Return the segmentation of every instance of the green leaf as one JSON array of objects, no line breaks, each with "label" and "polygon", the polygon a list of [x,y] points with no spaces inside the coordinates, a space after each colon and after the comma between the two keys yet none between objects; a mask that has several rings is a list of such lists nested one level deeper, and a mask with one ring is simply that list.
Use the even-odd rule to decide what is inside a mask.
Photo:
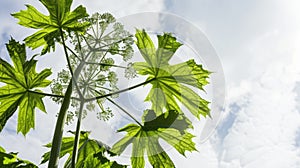
[{"label": "green leaf", "polygon": [[[78,156],[76,164],[76,168],[89,167],[105,167],[113,164],[118,165],[122,167],[127,167],[118,164],[113,161],[111,161],[105,157],[105,153],[109,154],[109,155],[113,156],[114,154],[109,151],[109,147],[106,145],[96,140],[92,139],[89,138],[89,132],[87,132],[81,131],[80,136],[78,150],[79,148]],[[60,153],[60,158],[66,155],[66,154],[70,154],[64,166],[66,168],[70,168],[71,166],[71,161],[73,150],[73,146],[75,137],[71,136],[73,137],[64,137],[62,140],[62,145]],[[50,156],[50,152],[46,152],[42,157],[43,157],[41,164],[45,163],[49,160]],[[52,146],[51,144],[47,144],[46,147],[51,148]],[[72,132],[70,133],[74,134],[76,133]]]},{"label": "green leaf", "polygon": [[[142,168],[145,166],[145,162],[144,157],[146,151],[147,153],[149,162],[154,168],[158,168],[162,167],[167,168],[171,168],[175,167],[172,161],[159,143],[159,139],[163,139],[177,150],[180,154],[184,155],[186,151],[196,151],[195,144],[192,140],[194,136],[186,131],[189,127],[190,123],[189,123],[183,118],[181,114],[173,110],[165,113],[158,116],[153,119],[153,114],[156,113],[149,109],[144,117],[144,125],[140,126],[135,124],[130,124],[118,130],[118,132],[127,132],[126,136],[120,140],[113,146],[111,151],[117,154],[121,154],[125,150],[128,145],[132,144],[131,164],[133,168]],[[151,121],[146,121],[148,119]],[[180,123],[181,125],[177,125]]]},{"label": "green leaf", "polygon": [[5,149],[4,148],[0,146],[0,152],[5,152]]},{"label": "green leaf", "polygon": [[26,56],[25,45],[15,41],[12,38],[6,46],[13,63],[13,66],[8,63],[4,60],[0,58],[0,76],[1,82],[7,85],[0,87],[0,132],[2,130],[8,120],[16,111],[19,106],[19,110],[17,132],[22,132],[25,136],[29,131],[30,129],[35,127],[35,121],[34,112],[36,107],[42,111],[46,112],[44,104],[42,100],[43,96],[35,93],[43,91],[36,89],[48,86],[52,82],[45,79],[52,74],[50,69],[45,69],[38,74],[35,70],[37,61],[33,59],[26,61]]},{"label": "green leaf", "polygon": [[96,158],[92,155],[89,155],[84,162],[84,167],[82,168],[93,168],[91,167],[96,168],[101,166],[101,162]]},{"label": "green leaf", "polygon": [[150,66],[150,67],[154,67],[156,62],[156,49],[151,39],[145,31],[143,31],[137,30],[137,31],[136,35],[135,35],[137,39],[136,44],[138,47],[142,55],[145,60]]},{"label": "green leaf", "polygon": [[30,5],[26,5],[27,9],[13,14],[11,15],[18,19],[19,19],[19,24],[29,28],[37,29],[40,30],[24,39],[27,46],[31,47],[33,49],[43,46],[42,54],[45,54],[46,52],[50,52],[51,48],[54,50],[55,48],[55,41],[60,41],[61,30],[71,31],[84,32],[89,25],[89,22],[79,22],[79,20],[83,18],[88,16],[86,9],[82,6],[78,6],[75,10],[71,11],[70,10],[71,5],[73,0],[55,0],[51,1],[47,0],[39,0],[47,9],[49,13],[49,17],[39,12],[37,9]]},{"label": "green leaf", "polygon": [[100,152],[98,153],[93,155],[89,155],[85,161],[84,163],[84,167],[82,168],[125,168],[128,166],[118,164],[116,161],[111,161],[106,158],[103,154],[104,153]]},{"label": "green leaf", "polygon": [[26,92],[25,93],[22,97],[22,99],[19,105],[18,124],[17,130],[25,134],[32,128],[35,128],[35,124],[34,119],[35,118],[34,111],[36,107],[45,112],[45,108],[43,103],[42,100],[43,96],[38,95]]},{"label": "green leaf", "polygon": [[20,167],[25,168],[38,168],[37,166],[30,162],[26,160],[23,160],[17,157],[17,153],[6,153],[4,149],[1,146],[0,148],[0,167],[3,168],[16,168]]},{"label": "green leaf", "polygon": [[159,115],[166,109],[167,111],[171,110],[182,111],[178,103],[179,100],[193,115],[199,119],[202,114],[205,118],[209,113],[210,111],[208,107],[209,102],[203,99],[197,94],[195,90],[204,90],[203,87],[208,83],[207,79],[209,76],[210,72],[202,68],[202,65],[197,64],[194,60],[189,60],[185,62],[173,65],[171,65],[167,62],[174,56],[174,54],[181,45],[171,34],[166,33],[163,35],[158,35],[158,48],[156,49],[148,34],[143,30],[137,30],[136,37],[137,39],[136,44],[146,62],[138,62],[134,63],[134,67],[140,75],[148,75],[148,80],[154,79],[151,83],[152,87],[145,100],[146,101],[151,101],[153,110]]},{"label": "green leaf", "polygon": [[152,110],[146,110],[144,113],[143,120],[145,128],[146,128],[154,130],[161,128],[174,128],[178,130],[183,134],[184,134],[184,131],[189,128],[193,128],[192,125],[191,121],[182,114],[180,114],[177,112],[173,110],[168,111],[164,113],[157,117],[156,118],[156,113]]}]

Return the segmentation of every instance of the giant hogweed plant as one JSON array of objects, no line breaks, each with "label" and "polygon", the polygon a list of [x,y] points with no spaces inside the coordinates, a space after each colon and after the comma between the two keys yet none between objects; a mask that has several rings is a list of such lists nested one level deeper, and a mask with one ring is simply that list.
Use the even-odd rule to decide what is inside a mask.
[{"label": "giant hogweed plant", "polygon": [[[18,20],[20,25],[37,30],[35,33],[25,38],[23,44],[12,38],[6,45],[12,64],[0,57],[0,77],[1,81],[0,94],[0,132],[5,128],[6,122],[18,111],[17,132],[21,132],[25,136],[35,125],[35,114],[36,108],[43,112],[47,111],[43,101],[44,97],[51,97],[53,101],[60,104],[52,142],[45,146],[51,150],[43,155],[41,164],[48,164],[48,167],[58,167],[58,162],[61,157],[69,155],[63,167],[81,168],[98,167],[128,167],[110,159],[122,154],[131,143],[131,166],[135,168],[141,168],[145,166],[145,155],[152,167],[176,167],[159,141],[163,140],[174,148],[182,155],[187,151],[197,151],[193,141],[194,135],[188,131],[194,128],[190,119],[185,114],[190,113],[196,118],[209,116],[209,102],[200,97],[196,91],[201,90],[203,91],[210,73],[192,59],[178,64],[170,64],[169,62],[182,44],[170,33],[157,34],[158,45],[156,47],[152,40],[145,30],[136,29],[135,37],[124,29],[123,25],[117,22],[110,13],[88,15],[85,8],[81,5],[71,11],[72,0],[39,0],[48,9],[48,16],[40,12],[34,7],[28,4],[26,9],[11,15]],[[98,140],[89,137],[90,132],[81,130],[82,119],[91,112],[96,111],[98,119],[108,121],[115,113],[110,106],[114,106],[131,118],[133,122],[116,131],[121,132],[126,132],[126,135],[111,147]],[[142,117],[139,121],[132,114],[114,100],[120,94],[145,85],[152,85],[144,101],[152,103],[150,107],[140,112]],[[55,79],[51,81],[49,77],[52,73],[50,67],[36,73],[37,57],[45,57],[49,53],[55,51],[55,46],[61,46],[67,63],[67,68],[60,71]],[[38,167],[31,162],[18,158],[16,153],[9,153],[0,147],[0,167]],[[128,78],[143,76],[148,77],[145,81],[127,88],[118,88],[118,79],[120,74],[116,74],[116,68],[124,69],[124,75]],[[72,122],[77,122],[74,131],[69,131],[73,136],[63,138],[64,126]],[[130,62],[135,44],[145,62]],[[33,50],[42,47],[41,53],[31,56],[26,55],[26,47]],[[129,61],[126,67],[118,65],[118,61],[121,57],[125,61]],[[46,93],[42,90],[50,86],[52,93]]]}]

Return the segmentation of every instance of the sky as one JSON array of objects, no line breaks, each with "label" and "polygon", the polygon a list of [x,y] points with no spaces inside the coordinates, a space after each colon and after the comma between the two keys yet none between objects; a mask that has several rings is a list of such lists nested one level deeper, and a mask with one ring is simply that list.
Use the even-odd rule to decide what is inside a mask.
[{"label": "sky", "polygon": [[[186,158],[179,155],[172,149],[168,150],[178,168],[200,166],[206,168],[280,168],[284,167],[295,168],[300,166],[300,91],[300,2],[296,0],[254,0],[250,1],[230,0],[188,0],[184,1],[174,0],[141,0],[137,1],[131,0],[105,0],[95,3],[90,1],[74,0],[74,7],[79,4],[84,4],[90,14],[97,11],[104,12],[110,12],[118,18],[125,20],[133,16],[142,16],[141,12],[152,12],[150,21],[145,19],[141,24],[134,20],[131,24],[145,25],[159,31],[171,28],[171,21],[154,16],[158,13],[171,14],[184,21],[177,24],[188,22],[204,34],[217,54],[216,58],[222,65],[220,73],[224,73],[225,83],[225,100],[220,122],[215,130],[205,142],[196,138],[198,152],[188,153]],[[9,151],[19,151],[20,157],[39,163],[41,154],[48,150],[40,146],[50,142],[58,106],[45,98],[48,114],[36,111],[36,129],[31,131],[26,137],[15,132],[17,116],[13,116],[0,134],[0,145]],[[16,21],[9,14],[26,8],[18,0],[0,1],[0,18],[2,22],[0,29],[0,50],[1,58],[8,58],[4,45],[11,36],[20,40],[33,31],[16,26]],[[108,143],[122,136],[114,133],[116,122],[120,122],[121,115],[118,115],[108,123],[100,122],[93,122],[93,115],[86,119],[83,129],[103,128],[100,133],[93,134],[94,137]],[[40,59],[38,69],[51,65],[55,65],[52,69],[55,73],[66,66],[64,60],[59,58],[61,50]],[[31,0],[24,3],[34,4],[40,9],[45,11],[43,7],[36,1]],[[204,122],[195,126],[195,131],[201,131]],[[203,58],[205,66],[211,65],[205,60],[206,56],[200,54],[200,59]],[[191,31],[180,30],[188,38]],[[191,51],[186,50],[181,53],[193,55]],[[128,164],[128,158],[124,157],[121,161]],[[218,88],[206,87],[211,92]],[[110,135],[104,137],[100,134]],[[182,39],[189,43],[188,39]],[[139,99],[139,95],[133,98]],[[72,129],[72,126],[66,128]]]}]

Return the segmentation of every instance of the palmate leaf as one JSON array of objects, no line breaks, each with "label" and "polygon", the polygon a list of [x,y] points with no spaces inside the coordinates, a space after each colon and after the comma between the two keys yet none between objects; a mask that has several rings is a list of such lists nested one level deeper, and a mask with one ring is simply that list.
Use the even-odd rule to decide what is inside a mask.
[{"label": "palmate leaf", "polygon": [[72,11],[69,11],[73,0],[39,0],[47,9],[49,13],[49,17],[39,12],[37,9],[30,5],[26,5],[28,10],[21,10],[20,12],[12,14],[15,18],[19,19],[19,24],[26,27],[40,30],[30,36],[25,39],[25,44],[33,49],[43,46],[42,54],[49,52],[51,48],[55,49],[55,40],[59,41],[61,33],[60,30],[84,32],[89,25],[89,22],[84,22],[82,23],[78,21],[83,18],[88,16],[84,7],[80,5]]},{"label": "palmate leaf", "polygon": [[26,160],[23,160],[17,157],[17,153],[6,153],[6,152],[1,146],[0,148],[0,167],[3,168],[16,168],[20,167],[25,168],[38,168],[37,166],[30,162]]},{"label": "palmate leaf", "polygon": [[[112,148],[112,152],[117,154],[121,154],[125,150],[128,145],[132,144],[131,164],[133,168],[142,168],[145,166],[145,162],[144,158],[145,152],[147,152],[149,163],[155,168],[171,168],[175,167],[172,161],[167,154],[160,144],[158,139],[162,139],[175,148],[180,154],[185,155],[185,151],[196,151],[195,144],[192,140],[194,136],[186,131],[189,127],[190,123],[188,123],[183,116],[176,111],[172,110],[164,113],[156,117],[154,112],[149,109],[144,117],[144,122],[143,127],[135,124],[130,124],[118,130],[118,132],[127,132],[127,135],[116,143]],[[154,115],[156,118],[152,119]]]},{"label": "palmate leaf", "polygon": [[[113,161],[111,161],[105,157],[105,153],[110,155],[113,156],[114,154],[109,151],[109,147],[106,145],[96,140],[92,139],[89,138],[89,132],[87,132],[81,131],[80,136],[78,150],[78,156],[76,164],[76,168],[87,168],[91,167],[98,168],[108,168],[112,165],[116,166],[118,168],[125,168],[126,166],[118,164],[117,162]],[[70,154],[64,166],[65,168],[69,168],[71,167],[71,163],[73,148],[74,141],[75,137],[71,136],[73,137],[64,137],[62,140],[62,145],[60,154],[60,158],[66,155],[66,154]],[[43,157],[41,164],[45,163],[49,160],[50,156],[50,152],[46,152],[42,157]],[[51,143],[46,145],[46,147],[50,148],[52,147]],[[76,133],[72,132],[70,133],[74,134]]]},{"label": "palmate leaf", "polygon": [[51,81],[45,79],[52,74],[50,69],[45,69],[38,74],[35,70],[37,61],[32,58],[32,59],[26,61],[26,56],[25,45],[15,41],[14,39],[11,39],[8,44],[6,44],[7,49],[14,65],[13,66],[8,63],[4,60],[0,58],[0,82],[6,84],[0,88],[0,130],[1,132],[6,123],[9,118],[14,114],[19,106],[18,121],[17,132],[22,132],[24,135],[29,132],[30,129],[35,127],[35,119],[34,114],[35,108],[39,108],[41,111],[46,112],[44,104],[42,100],[43,96],[33,92],[43,92],[35,88],[47,87],[51,82]]},{"label": "palmate leaf", "polygon": [[137,30],[136,37],[137,39],[136,44],[146,62],[138,62],[134,63],[134,67],[139,74],[144,75],[149,75],[147,80],[151,80],[152,88],[144,101],[151,101],[153,110],[159,115],[165,110],[171,110],[182,111],[178,105],[177,101],[181,102],[194,116],[198,118],[202,115],[205,116],[209,115],[209,110],[208,106],[209,102],[201,98],[191,87],[202,90],[204,85],[208,84],[207,78],[209,77],[210,72],[204,69],[193,60],[189,60],[185,62],[173,65],[168,63],[176,51],[182,44],[177,41],[171,34],[166,33],[163,35],[158,35],[158,48],[156,49],[148,34],[143,30]]},{"label": "palmate leaf", "polygon": [[126,168],[127,166],[119,164],[115,161],[111,161],[109,160],[105,157],[104,156],[102,152],[100,152],[98,153],[93,155],[89,155],[84,162],[84,164],[83,168]]}]

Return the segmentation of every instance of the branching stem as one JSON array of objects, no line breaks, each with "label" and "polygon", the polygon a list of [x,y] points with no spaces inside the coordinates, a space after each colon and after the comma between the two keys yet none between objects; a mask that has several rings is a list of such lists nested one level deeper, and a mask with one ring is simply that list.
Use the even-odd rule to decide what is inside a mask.
[{"label": "branching stem", "polygon": [[123,108],[115,102],[109,98],[107,96],[106,99],[121,110],[132,119],[139,125],[142,127],[144,126],[133,116]]},{"label": "branching stem", "polygon": [[92,62],[84,62],[87,64],[94,65],[107,66],[116,67],[126,69],[127,67],[117,65],[111,64],[100,63]]},{"label": "branching stem", "polygon": [[95,100],[108,97],[111,96],[124,92],[131,90],[144,85],[149,83],[157,79],[155,78],[153,78],[151,79],[136,85],[129,87],[125,89],[120,90],[115,92],[106,94],[107,95],[102,95],[92,98],[85,99],[85,102],[89,102]]},{"label": "branching stem", "polygon": [[69,69],[72,77],[72,80],[74,80],[74,84],[78,93],[79,97],[82,99],[84,98],[78,86],[76,80],[77,82],[77,76],[74,76],[74,75],[71,64],[67,50],[67,45],[65,43],[64,34],[63,36],[63,31],[60,27],[60,34],[62,39],[62,43],[63,45],[64,51],[68,66]]},{"label": "branching stem", "polygon": [[[28,92],[40,95],[44,96],[53,97],[59,98],[63,98],[66,96],[61,95],[49,94],[51,93],[38,92],[30,90],[28,90]],[[80,101],[81,99],[76,97],[72,97],[70,98],[76,100]]]}]

